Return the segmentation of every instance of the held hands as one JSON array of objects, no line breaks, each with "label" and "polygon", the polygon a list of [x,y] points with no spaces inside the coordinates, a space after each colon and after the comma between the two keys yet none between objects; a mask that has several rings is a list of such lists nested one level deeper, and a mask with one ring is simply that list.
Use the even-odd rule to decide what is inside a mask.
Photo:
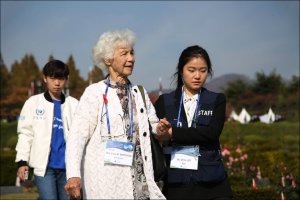
[{"label": "held hands", "polygon": [[157,125],[157,129],[156,127],[157,133],[156,138],[161,141],[165,141],[169,140],[172,136],[172,127],[170,123],[168,122],[166,118],[162,118],[164,119],[160,119],[160,123]]},{"label": "held hands", "polygon": [[80,200],[81,198],[81,192],[80,194],[81,188],[81,179],[78,177],[71,177],[73,178],[69,178],[66,185],[65,186],[65,190],[68,196],[72,197],[70,198],[73,199]]}]

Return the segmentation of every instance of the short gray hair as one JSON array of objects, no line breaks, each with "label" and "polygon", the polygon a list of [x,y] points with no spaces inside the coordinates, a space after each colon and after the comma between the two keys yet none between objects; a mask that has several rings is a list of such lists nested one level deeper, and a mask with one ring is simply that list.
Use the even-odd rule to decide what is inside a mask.
[{"label": "short gray hair", "polygon": [[99,38],[92,51],[94,65],[101,69],[103,70],[101,71],[107,71],[107,68],[104,62],[104,59],[112,59],[115,50],[120,47],[133,47],[135,43],[135,36],[134,32],[128,29],[121,29],[123,30],[118,30],[106,32],[102,34]]}]

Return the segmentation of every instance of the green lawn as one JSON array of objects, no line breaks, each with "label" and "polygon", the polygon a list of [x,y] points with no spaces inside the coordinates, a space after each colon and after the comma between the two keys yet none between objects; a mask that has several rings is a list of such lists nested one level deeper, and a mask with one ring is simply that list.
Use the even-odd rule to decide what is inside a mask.
[{"label": "green lawn", "polygon": [[38,194],[36,190],[32,190],[34,191],[24,191],[23,193],[13,194],[0,195],[0,199],[3,200],[30,200],[28,199],[33,200],[37,200],[39,195]]},{"label": "green lawn", "polygon": [[299,179],[299,123],[293,122],[281,122],[272,124],[252,123],[243,125],[235,122],[229,122],[231,123],[226,123],[221,137],[221,141],[222,147],[226,147],[234,151],[238,147],[242,148],[243,153],[247,153],[248,157],[244,164],[260,166],[262,176],[275,178],[276,175],[274,171],[277,165],[284,163],[289,170],[292,171],[293,175]]}]

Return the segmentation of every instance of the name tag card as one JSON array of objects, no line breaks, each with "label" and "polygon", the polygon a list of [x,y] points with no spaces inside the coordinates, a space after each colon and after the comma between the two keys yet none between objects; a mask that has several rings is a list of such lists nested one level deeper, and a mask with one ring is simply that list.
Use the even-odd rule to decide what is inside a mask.
[{"label": "name tag card", "polygon": [[104,163],[106,164],[119,165],[132,166],[133,160],[134,144],[130,142],[125,142],[108,140],[106,143],[105,153],[104,158]]},{"label": "name tag card", "polygon": [[198,168],[198,156],[200,156],[199,151],[199,146],[180,146],[178,147],[173,147],[172,150],[171,155],[171,159],[170,168],[186,169],[197,170]]}]

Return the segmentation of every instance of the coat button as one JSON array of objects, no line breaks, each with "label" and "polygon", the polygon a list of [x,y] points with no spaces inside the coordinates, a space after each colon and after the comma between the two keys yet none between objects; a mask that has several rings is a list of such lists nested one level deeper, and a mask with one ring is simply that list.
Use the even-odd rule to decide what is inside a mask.
[{"label": "coat button", "polygon": [[141,107],[140,112],[143,113],[143,108],[142,109]]},{"label": "coat button", "polygon": [[137,92],[137,89],[134,89],[135,92]]},{"label": "coat button", "polygon": [[147,161],[147,156],[145,156],[145,161]]},{"label": "coat button", "polygon": [[146,131],[145,133],[144,131],[143,136],[146,137],[147,135]]}]

